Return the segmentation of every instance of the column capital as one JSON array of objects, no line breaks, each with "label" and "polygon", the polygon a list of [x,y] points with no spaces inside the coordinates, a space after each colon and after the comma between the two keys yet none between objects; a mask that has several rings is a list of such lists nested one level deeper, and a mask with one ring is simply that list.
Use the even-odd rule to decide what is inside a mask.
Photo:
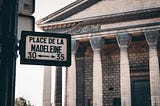
[{"label": "column capital", "polygon": [[147,42],[149,46],[153,45],[157,45],[158,40],[159,32],[158,30],[147,30],[149,31],[145,31],[144,34]]},{"label": "column capital", "polygon": [[79,41],[75,39],[73,39],[71,40],[72,44],[71,42],[72,46],[71,50],[74,55],[76,53],[79,46]]},{"label": "column capital", "polygon": [[101,36],[92,36],[89,40],[93,51],[97,51],[101,50],[101,47],[104,41]]},{"label": "column capital", "polygon": [[120,48],[124,48],[124,47],[128,48],[130,44],[131,40],[131,35],[128,33],[117,33],[116,39],[117,39],[118,44]]}]

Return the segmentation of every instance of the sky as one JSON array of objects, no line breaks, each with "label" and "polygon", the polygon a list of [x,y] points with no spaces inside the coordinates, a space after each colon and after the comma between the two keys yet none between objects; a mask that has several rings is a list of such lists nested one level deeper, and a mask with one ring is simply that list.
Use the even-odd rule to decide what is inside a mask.
[{"label": "sky", "polygon": [[[16,74],[16,86],[15,97],[23,97],[28,101],[29,101],[35,106],[42,106],[42,102],[43,86],[43,74],[44,66],[40,65],[20,65],[20,57],[19,55],[17,59]],[[39,19],[43,18],[48,15],[69,4],[77,0],[36,0],[35,3],[35,11],[33,15],[35,17],[35,21],[39,20]],[[53,98],[54,92],[53,94],[54,86],[54,67],[52,69],[52,101],[53,103]],[[35,31],[39,31],[40,30],[36,28]]]}]

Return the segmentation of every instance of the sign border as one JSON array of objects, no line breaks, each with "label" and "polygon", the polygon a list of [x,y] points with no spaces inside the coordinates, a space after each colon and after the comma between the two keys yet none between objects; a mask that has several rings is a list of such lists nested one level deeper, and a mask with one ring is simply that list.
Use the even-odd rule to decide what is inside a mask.
[{"label": "sign border", "polygon": [[[69,67],[71,64],[71,36],[70,34],[58,33],[41,32],[26,31],[22,31],[21,33],[20,48],[20,64],[25,64],[36,65],[40,65],[55,66],[64,66]],[[25,56],[26,49],[25,51],[26,45],[26,37],[28,36],[36,36],[51,37],[66,38],[67,40],[67,61],[58,61],[54,60],[56,61],[52,60],[40,60],[26,59]]]}]

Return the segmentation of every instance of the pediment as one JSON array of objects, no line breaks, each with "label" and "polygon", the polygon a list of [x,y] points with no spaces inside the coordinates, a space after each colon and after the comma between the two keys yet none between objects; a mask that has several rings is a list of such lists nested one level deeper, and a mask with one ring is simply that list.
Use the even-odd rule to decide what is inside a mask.
[{"label": "pediment", "polygon": [[133,0],[102,0],[93,5],[89,7],[84,10],[77,13],[71,16],[66,18],[65,21],[69,20],[86,19],[96,17],[100,17],[101,15],[101,17],[109,15],[124,13],[131,12],[131,11],[135,11],[144,10],[152,8],[156,8],[160,7],[160,5],[159,0],[154,0],[152,1],[153,3],[152,2],[151,4],[151,0],[141,0],[137,1]]},{"label": "pediment", "polygon": [[42,24],[60,22],[66,22],[72,20],[80,20],[91,19],[96,17],[100,17],[117,14],[130,12],[133,11],[146,10],[152,8],[158,8],[160,7],[160,3],[159,0],[152,0],[154,2],[152,3],[151,4],[151,0],[144,0],[140,0],[135,2],[135,0],[125,0],[127,1],[121,0],[81,0],[77,0],[77,1],[71,4],[50,15],[49,15],[38,22],[38,24]]}]

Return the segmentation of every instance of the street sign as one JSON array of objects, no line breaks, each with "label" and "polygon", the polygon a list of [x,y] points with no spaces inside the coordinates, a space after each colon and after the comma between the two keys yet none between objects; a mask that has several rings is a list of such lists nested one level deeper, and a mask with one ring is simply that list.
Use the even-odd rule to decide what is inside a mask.
[{"label": "street sign", "polygon": [[54,66],[70,66],[71,64],[71,35],[67,34],[50,33],[42,32],[36,32],[26,31],[22,31],[20,45],[20,63],[23,64],[43,65]]}]

